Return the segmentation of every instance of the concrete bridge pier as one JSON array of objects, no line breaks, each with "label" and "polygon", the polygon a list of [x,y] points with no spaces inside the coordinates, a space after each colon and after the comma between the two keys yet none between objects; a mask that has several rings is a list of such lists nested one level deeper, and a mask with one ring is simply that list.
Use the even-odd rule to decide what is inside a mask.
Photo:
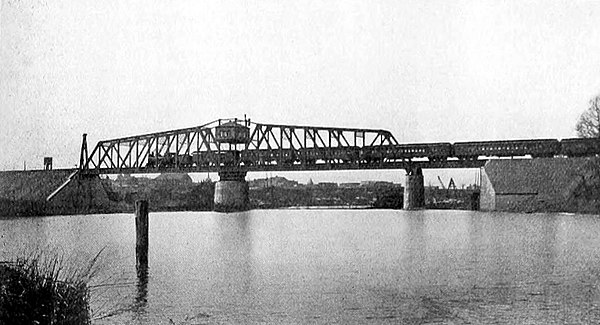
[{"label": "concrete bridge pier", "polygon": [[214,210],[218,212],[230,212],[245,211],[249,209],[249,188],[248,184],[245,180],[246,175],[246,171],[234,170],[236,171],[220,171],[219,174],[220,180],[215,184],[214,201]]},{"label": "concrete bridge pier", "polygon": [[405,180],[405,184],[403,200],[403,209],[408,210],[422,209],[425,205],[424,180],[421,168],[416,168],[414,169],[408,169]]}]

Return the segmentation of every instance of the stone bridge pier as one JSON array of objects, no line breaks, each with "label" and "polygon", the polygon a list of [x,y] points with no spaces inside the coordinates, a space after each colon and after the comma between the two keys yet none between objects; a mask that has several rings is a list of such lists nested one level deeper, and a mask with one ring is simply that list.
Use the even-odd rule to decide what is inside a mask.
[{"label": "stone bridge pier", "polygon": [[403,199],[403,209],[408,210],[412,210],[424,208],[425,204],[424,180],[421,168],[417,167],[418,168],[408,168],[406,171],[405,185]]},{"label": "stone bridge pier", "polygon": [[214,210],[218,212],[228,212],[245,211],[249,209],[249,186],[245,179],[247,172],[238,170],[222,171],[218,172],[220,180],[215,184],[214,201]]}]

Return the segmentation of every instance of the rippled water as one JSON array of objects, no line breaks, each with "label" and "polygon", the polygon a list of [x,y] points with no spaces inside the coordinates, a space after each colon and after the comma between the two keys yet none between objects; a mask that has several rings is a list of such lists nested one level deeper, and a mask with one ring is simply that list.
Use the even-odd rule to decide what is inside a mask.
[{"label": "rippled water", "polygon": [[148,274],[136,274],[134,218],[132,214],[51,217],[0,221],[0,238],[3,258],[38,247],[65,254],[71,261],[84,261],[104,248],[99,264],[100,272],[95,284],[107,285],[94,288],[92,300],[98,324],[173,324],[269,323],[302,324],[308,323],[501,324],[591,324],[600,322],[600,219],[595,215],[517,214],[457,211],[299,210],[263,210],[232,214],[201,212],[151,213],[149,263]]}]

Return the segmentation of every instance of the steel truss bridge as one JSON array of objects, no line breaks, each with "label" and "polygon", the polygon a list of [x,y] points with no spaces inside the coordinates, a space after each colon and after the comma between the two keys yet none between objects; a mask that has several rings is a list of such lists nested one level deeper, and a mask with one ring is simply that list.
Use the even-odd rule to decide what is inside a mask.
[{"label": "steel truss bridge", "polygon": [[255,171],[351,170],[366,169],[403,169],[410,173],[426,168],[475,168],[483,166],[490,157],[546,157],[565,156],[569,157],[596,156],[600,154],[600,139],[547,139],[436,143],[400,144],[389,131],[378,129],[369,129],[283,125],[255,123],[245,119],[221,119],[196,127],[99,141],[89,155],[85,133],[83,140],[78,171],[83,174],[155,173],[174,172],[211,172],[228,173]]},{"label": "steel truss bridge", "polygon": [[[399,169],[412,170],[416,168],[471,168],[484,166],[485,160],[473,159],[430,159],[422,157],[428,144],[408,145],[412,148],[407,151],[407,145],[401,145],[389,131],[378,129],[366,129],[265,124],[239,119],[220,119],[201,126],[100,141],[89,154],[85,134],[80,157],[80,171],[86,174],[153,173],[180,172],[218,172],[226,170],[261,171],[347,170],[370,169]],[[231,134],[244,129],[247,133],[245,139],[237,139]]]}]

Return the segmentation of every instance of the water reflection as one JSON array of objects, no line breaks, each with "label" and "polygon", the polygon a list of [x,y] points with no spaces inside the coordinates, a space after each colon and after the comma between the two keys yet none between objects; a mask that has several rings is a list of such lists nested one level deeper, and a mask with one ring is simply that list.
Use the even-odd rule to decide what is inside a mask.
[{"label": "water reflection", "polygon": [[224,295],[231,297],[227,305],[242,305],[252,301],[247,293],[252,293],[255,281],[251,226],[252,219],[251,212],[242,212],[216,216],[215,227],[216,234],[215,239],[217,245],[213,248],[218,251],[220,255],[217,262],[220,275],[217,275],[216,281],[212,281],[212,290],[220,292]]},{"label": "water reflection", "polygon": [[25,218],[21,219],[4,219],[0,220],[0,239],[1,243],[0,248],[0,259],[4,260],[13,258],[17,255],[27,255],[39,251],[41,247],[51,246],[50,239],[52,239],[53,233],[52,225],[47,220],[47,218]]},{"label": "water reflection", "polygon": [[137,276],[136,288],[137,290],[134,305],[133,304],[135,313],[143,313],[146,311],[146,307],[148,302],[147,298],[148,294],[148,265],[139,265],[136,270]]},{"label": "water reflection", "polygon": [[101,320],[97,324],[244,323],[364,323],[368,320],[393,323],[468,323],[481,324],[504,323],[597,323],[600,319],[600,296],[598,292],[600,256],[600,221],[596,217],[549,214],[506,214],[452,211],[301,211],[272,210],[230,214],[202,213],[156,213],[151,215],[149,258],[149,267],[135,269],[135,230],[131,215],[78,216],[7,220],[0,220],[0,238],[4,253],[14,253],[37,238],[42,246],[51,245],[62,247],[66,253],[95,255],[100,247],[108,246],[104,261],[107,272],[126,275],[119,293],[107,292],[107,299],[117,300],[124,294],[127,307],[117,315]]}]

